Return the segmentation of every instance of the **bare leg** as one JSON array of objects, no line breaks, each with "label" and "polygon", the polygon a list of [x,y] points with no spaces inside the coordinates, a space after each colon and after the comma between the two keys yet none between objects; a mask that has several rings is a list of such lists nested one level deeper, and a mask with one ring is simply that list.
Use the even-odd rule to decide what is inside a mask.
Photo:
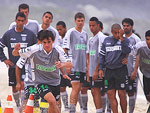
[{"label": "bare leg", "polygon": [[127,113],[127,103],[126,94],[126,90],[118,90],[118,94],[120,99],[120,103],[122,111],[122,113]]},{"label": "bare leg", "polygon": [[49,104],[48,113],[60,113],[57,103],[55,99],[55,98],[51,92],[47,93],[44,97],[44,99],[48,101]]},{"label": "bare leg", "polygon": [[111,108],[113,112],[114,113],[118,113],[118,103],[116,97],[116,90],[114,89],[110,89],[112,90],[108,90],[107,93],[109,100],[110,100]]}]

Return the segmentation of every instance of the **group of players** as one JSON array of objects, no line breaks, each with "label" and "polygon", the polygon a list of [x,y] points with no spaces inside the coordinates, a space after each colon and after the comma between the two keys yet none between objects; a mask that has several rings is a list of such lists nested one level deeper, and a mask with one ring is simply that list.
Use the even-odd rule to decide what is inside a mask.
[{"label": "group of players", "polygon": [[[34,93],[35,103],[38,104],[38,100],[41,96],[41,102],[47,101],[49,105],[48,113],[58,113],[61,111],[60,106],[60,94],[64,104],[64,109],[70,113],[75,113],[77,101],[79,101],[82,113],[88,113],[88,97],[87,92],[90,88],[93,97],[93,101],[96,109],[96,113],[105,113],[106,102],[107,104],[107,113],[114,113],[118,113],[118,103],[116,97],[116,91],[118,91],[118,95],[120,99],[120,105],[123,113],[127,113],[127,94],[129,97],[129,113],[133,113],[135,105],[137,93],[138,74],[137,70],[139,65],[143,76],[144,90],[147,100],[150,101],[149,94],[150,90],[148,86],[150,81],[149,70],[150,60],[149,56],[150,40],[150,32],[149,30],[145,33],[146,41],[141,41],[139,37],[133,32],[134,23],[132,19],[126,18],[122,20],[122,27],[118,24],[113,24],[111,27],[112,36],[107,36],[102,32],[103,28],[102,22],[96,17],[91,17],[89,21],[89,28],[93,35],[92,37],[88,38],[88,34],[83,29],[85,18],[84,14],[80,12],[76,13],[74,18],[75,26],[67,31],[66,25],[63,21],[59,21],[56,25],[56,29],[51,26],[53,18],[53,14],[48,11],[43,14],[42,19],[42,24],[39,25],[37,21],[28,19],[29,11],[29,6],[26,4],[20,4],[18,8],[18,13],[16,14],[15,21],[10,26],[8,31],[4,34],[0,40],[0,60],[8,66],[9,84],[12,88],[13,96],[18,108],[22,113],[30,94]],[[66,86],[71,86],[72,88],[70,96],[70,101],[68,106],[68,94],[66,90]],[[8,48],[8,52],[9,58],[6,57],[3,51],[4,46]],[[20,92],[21,94],[21,106],[20,104]]]}]

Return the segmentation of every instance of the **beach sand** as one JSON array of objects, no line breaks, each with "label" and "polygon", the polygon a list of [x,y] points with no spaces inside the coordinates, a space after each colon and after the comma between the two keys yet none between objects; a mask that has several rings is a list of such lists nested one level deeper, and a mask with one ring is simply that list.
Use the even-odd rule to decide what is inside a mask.
[{"label": "beach sand", "polygon": [[[6,104],[6,99],[9,94],[12,95],[11,87],[8,86],[8,81],[7,68],[5,64],[1,62],[0,63],[0,99],[3,112]],[[138,92],[136,104],[135,108],[134,113],[146,113],[148,106],[147,102],[143,93],[142,87],[141,86],[139,82],[138,87]],[[90,91],[88,91],[88,113],[94,113],[96,112],[95,107],[93,103],[93,99]],[[16,110],[16,108],[14,100],[13,101],[14,109],[14,113],[19,113]],[[80,113],[80,108],[78,103],[77,106],[77,110],[76,108],[77,113]],[[70,94],[71,90],[71,88],[67,88],[68,94]],[[119,113],[121,113],[120,106],[118,106],[119,109]],[[63,105],[62,107],[62,112],[63,110]],[[140,80],[142,80],[141,78]],[[62,113],[64,113],[63,111]],[[65,113],[67,113],[66,111]]]}]

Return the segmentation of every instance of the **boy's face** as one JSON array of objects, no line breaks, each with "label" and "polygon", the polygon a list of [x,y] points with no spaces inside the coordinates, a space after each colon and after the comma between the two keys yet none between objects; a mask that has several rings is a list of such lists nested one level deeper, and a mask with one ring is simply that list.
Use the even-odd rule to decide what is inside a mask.
[{"label": "boy's face", "polygon": [[129,24],[124,22],[123,25],[123,27],[125,34],[130,34],[128,33],[132,32],[133,26],[132,26]]},{"label": "boy's face", "polygon": [[20,9],[19,13],[20,12],[23,12],[25,15],[27,20],[28,18],[29,13],[28,9]]},{"label": "boy's face", "polygon": [[52,23],[53,18],[52,15],[51,15],[48,13],[46,13],[42,18],[43,23],[47,25],[50,25],[48,24]]},{"label": "boy's face", "polygon": [[15,18],[16,26],[17,28],[22,29],[25,23],[25,18],[20,16],[18,16],[16,20]]},{"label": "boy's face", "polygon": [[120,39],[119,34],[119,30],[121,29],[114,29],[111,31],[114,38],[118,40]]},{"label": "boy's face", "polygon": [[146,39],[147,46],[150,48],[150,36],[147,36]]},{"label": "boy's face", "polygon": [[50,52],[52,48],[53,42],[50,36],[49,39],[46,39],[42,40],[42,44],[44,49],[48,54]]},{"label": "boy's face", "polygon": [[66,28],[65,28],[61,25],[57,25],[56,28],[60,36],[64,36],[66,32]]},{"label": "boy's face", "polygon": [[75,22],[77,27],[81,29],[83,28],[85,19],[83,18],[76,18]]},{"label": "boy's face", "polygon": [[99,28],[97,23],[94,21],[90,21],[89,24],[90,31],[94,34],[98,32]]}]

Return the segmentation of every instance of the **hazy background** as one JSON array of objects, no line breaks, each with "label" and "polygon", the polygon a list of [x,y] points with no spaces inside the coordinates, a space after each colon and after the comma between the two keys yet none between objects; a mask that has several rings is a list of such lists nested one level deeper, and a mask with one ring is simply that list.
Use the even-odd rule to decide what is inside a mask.
[{"label": "hazy background", "polygon": [[18,5],[22,3],[28,3],[30,7],[30,11],[29,18],[38,20],[39,23],[41,23],[41,19],[42,15],[45,11],[50,11],[53,13],[54,17],[52,25],[53,26],[55,27],[56,23],[60,20],[64,20],[66,22],[67,26],[68,29],[74,26],[74,14],[79,11],[83,12],[86,16],[86,20],[84,29],[88,32],[89,36],[91,36],[91,34],[89,30],[88,23],[90,17],[95,16],[97,17],[103,22],[104,26],[104,32],[106,32],[110,33],[110,28],[113,23],[117,23],[121,24],[122,19],[126,17],[129,17],[133,19],[135,24],[134,28],[142,37],[143,40],[144,38],[144,34],[146,30],[150,29],[150,22],[149,17],[150,19],[150,12],[149,14],[150,8],[150,1],[148,0],[0,0],[0,37],[5,33],[3,32],[7,31],[10,24],[13,21],[18,10]]}]

